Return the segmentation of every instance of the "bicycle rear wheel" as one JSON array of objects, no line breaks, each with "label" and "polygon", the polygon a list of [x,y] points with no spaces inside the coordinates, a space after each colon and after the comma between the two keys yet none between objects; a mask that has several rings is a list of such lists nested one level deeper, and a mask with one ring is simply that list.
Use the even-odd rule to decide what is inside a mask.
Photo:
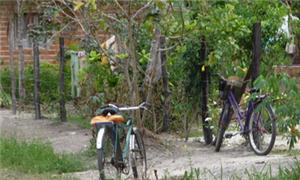
[{"label": "bicycle rear wheel", "polygon": [[225,132],[229,124],[230,120],[229,119],[229,115],[230,105],[227,101],[224,105],[221,115],[218,128],[216,139],[215,150],[217,152],[219,152],[223,141],[224,135]]},{"label": "bicycle rear wheel", "polygon": [[258,155],[267,155],[272,149],[275,142],[276,136],[276,126],[275,115],[270,105],[266,105],[268,106],[256,106],[251,116],[249,123],[249,129],[250,131],[248,135],[249,137],[250,145],[253,151]]},{"label": "bicycle rear wheel", "polygon": [[132,135],[133,140],[130,142],[132,143],[131,148],[130,154],[132,170],[134,178],[142,179],[146,179],[147,165],[146,152],[143,140],[141,135],[138,129],[135,129]]},{"label": "bicycle rear wheel", "polygon": [[[104,128],[102,128],[98,131],[103,131],[102,134],[98,132],[98,133],[97,137],[97,143],[102,143],[101,148],[97,148],[97,154],[98,166],[100,178],[99,177],[100,180],[111,179],[115,179],[119,177],[120,176],[120,172],[113,166],[114,160],[115,162],[114,155],[114,148],[111,135],[111,129],[106,127]],[[98,137],[98,136],[102,136],[100,137]]]}]

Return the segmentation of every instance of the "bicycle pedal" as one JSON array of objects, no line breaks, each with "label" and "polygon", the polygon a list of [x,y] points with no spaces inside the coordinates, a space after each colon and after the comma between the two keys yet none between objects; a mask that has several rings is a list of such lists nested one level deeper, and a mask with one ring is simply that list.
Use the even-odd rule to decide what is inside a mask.
[{"label": "bicycle pedal", "polygon": [[131,151],[136,152],[140,152],[142,151],[138,149],[134,149]]},{"label": "bicycle pedal", "polygon": [[225,138],[227,138],[228,139],[233,137],[233,134],[231,133],[227,133],[226,135],[225,133]]}]

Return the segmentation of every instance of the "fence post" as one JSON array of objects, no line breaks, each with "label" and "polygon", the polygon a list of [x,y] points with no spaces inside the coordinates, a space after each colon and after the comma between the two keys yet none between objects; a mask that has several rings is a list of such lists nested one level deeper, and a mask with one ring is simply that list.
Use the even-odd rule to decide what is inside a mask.
[{"label": "fence post", "polygon": [[59,39],[60,53],[60,72],[59,70],[60,78],[59,84],[60,96],[60,121],[62,122],[66,122],[66,116],[65,99],[65,89],[64,72],[64,68],[65,64],[64,59],[64,38],[60,37]]},{"label": "fence post", "polygon": [[[212,141],[212,133],[210,127],[209,121],[207,121],[208,116],[209,117],[208,109],[208,105],[209,85],[209,67],[205,67],[203,71],[202,72],[202,68],[200,68],[201,74],[201,80],[203,85],[200,87],[202,88],[201,93],[201,99],[202,101],[200,105],[201,107],[201,111],[202,123],[203,127],[204,139],[206,144],[210,144]],[[204,66],[206,57],[207,59],[207,46],[204,38],[202,38],[201,41],[200,57],[203,63],[203,67]]]},{"label": "fence post", "polygon": [[252,85],[255,80],[259,75],[259,65],[261,54],[261,24],[262,23],[258,22],[253,25],[253,52],[252,67],[252,71],[251,75],[252,79]]},{"label": "fence post", "polygon": [[36,39],[34,39],[33,42],[33,49],[34,67],[34,97],[35,115],[35,119],[41,119],[40,101],[40,64],[39,51],[39,47],[38,43]]},{"label": "fence post", "polygon": [[13,18],[11,18],[9,22],[9,32],[8,36],[9,48],[9,65],[10,69],[11,87],[12,105],[12,113],[15,114],[16,114],[17,109],[16,88],[17,83],[16,78],[16,72],[15,61],[13,55],[13,41],[14,43],[13,31],[15,27],[14,28]]},{"label": "fence post", "polygon": [[[168,84],[169,84],[168,79],[167,67],[166,53],[165,51],[161,51],[160,53],[161,57],[161,63],[162,65],[161,69],[162,73],[163,89],[164,102],[163,107],[163,124],[162,131],[164,132],[168,131],[170,122],[170,114],[169,116],[170,110],[170,90]],[[165,47],[165,38],[166,37],[162,36],[160,38],[160,49],[164,49]]]}]

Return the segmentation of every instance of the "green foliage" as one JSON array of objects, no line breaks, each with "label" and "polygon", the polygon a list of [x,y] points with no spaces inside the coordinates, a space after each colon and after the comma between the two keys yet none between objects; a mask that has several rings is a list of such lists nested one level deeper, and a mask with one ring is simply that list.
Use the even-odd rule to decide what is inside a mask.
[{"label": "green foliage", "polygon": [[[273,99],[272,105],[274,106],[277,118],[277,122],[280,132],[288,132],[289,143],[291,149],[297,141],[297,139],[300,139],[300,133],[296,128],[295,130],[296,125],[300,124],[300,111],[299,107],[300,101],[299,91],[296,85],[296,80],[291,78],[284,74],[273,75],[267,77],[261,76],[255,80],[255,86],[259,88],[264,92],[268,92],[272,95]],[[287,105],[288,102],[288,107]]]},{"label": "green foliage", "polygon": [[0,107],[7,107],[11,105],[11,97],[5,92],[1,90],[0,91]]},{"label": "green foliage", "polygon": [[22,172],[29,173],[39,173],[50,172],[61,173],[79,171],[83,169],[82,163],[78,160],[75,155],[61,154],[56,154],[53,149],[49,144],[45,144],[37,141],[29,142],[20,142],[15,139],[11,138],[0,138],[0,160],[1,158],[0,165],[1,168],[8,168],[17,170]]},{"label": "green foliage", "polygon": [[[112,72],[109,64],[105,64],[100,61],[100,54],[92,51],[89,55],[88,59],[85,66],[81,69],[79,73],[79,77],[81,88],[81,95],[80,100],[77,107],[80,111],[82,113],[87,117],[89,117],[94,114],[96,109],[100,106],[104,105],[104,103],[108,101],[113,101],[109,98],[114,98],[115,92],[114,88],[118,86],[120,79],[119,75]],[[82,104],[80,103],[85,102]]]},{"label": "green foliage", "polygon": [[[279,167],[277,175],[272,175],[272,168],[269,164],[269,166],[265,165],[261,170],[257,170],[255,169],[251,170],[251,171],[247,169],[245,170],[245,174],[248,176],[247,179],[264,179],[268,180],[279,179],[277,178],[284,180],[296,180],[300,178],[300,164],[299,160],[296,160],[294,165],[290,167],[283,168]],[[241,179],[242,178],[238,176],[234,177],[237,179]]]},{"label": "green foliage", "polygon": [[279,176],[279,179],[286,180],[296,180],[300,178],[300,163],[298,159],[297,162],[296,162],[294,167],[290,168],[280,168],[279,170],[279,174],[278,172]]},{"label": "green foliage", "polygon": [[191,170],[189,171],[185,171],[183,178],[185,180],[189,180],[198,179],[202,178],[199,176],[201,175],[200,170],[201,169],[195,168],[191,168]]},{"label": "green foliage", "polygon": [[93,50],[89,53],[88,61],[89,60],[91,62],[96,62],[100,60],[101,56],[101,54]]},{"label": "green foliage", "polygon": [[0,71],[0,107],[7,107],[11,105],[11,98],[8,91],[6,91],[4,90],[8,88],[7,87],[3,85],[9,84],[10,82],[9,75],[8,77],[9,73],[7,69],[6,70]]},{"label": "green foliage", "polygon": [[[296,160],[293,166],[284,168],[279,167],[278,170],[279,171],[275,174],[276,175],[272,174],[272,169],[271,165],[265,165],[262,169],[258,170],[254,168],[250,169],[245,169],[243,173],[246,175],[247,179],[252,179],[250,180],[259,179],[272,180],[276,179],[289,180],[298,180],[300,177],[300,164],[299,160]],[[189,180],[200,179],[204,178],[205,179],[208,177],[212,179],[216,179],[217,177],[213,175],[213,173],[208,170],[201,171],[199,168],[191,168],[191,170],[189,171],[185,171],[183,177],[180,179]],[[231,174],[230,178],[228,179],[245,179],[245,177],[242,177],[241,174]],[[163,179],[176,179],[178,178],[174,178],[166,177]],[[221,175],[220,179],[223,179],[222,170],[221,171]]]},{"label": "green foliage", "polygon": [[[52,64],[44,62],[40,66],[40,95],[42,104],[49,105],[48,107],[53,107],[59,100],[58,86],[59,74],[59,66],[56,64]],[[34,71],[32,66],[25,66],[25,85],[26,99],[26,103],[29,104],[33,102],[34,90]],[[1,75],[1,79],[0,80],[2,84],[4,92],[7,94],[11,94],[11,84],[9,70],[8,68],[4,68],[4,69],[0,71]],[[70,97],[71,87],[70,80],[71,82],[71,75],[68,61],[65,68],[65,90],[68,100]],[[17,86],[18,88],[18,75],[16,75]],[[17,96],[18,98],[18,93]]]},{"label": "green foliage", "polygon": [[87,119],[87,117],[82,116],[84,115],[74,115],[73,113],[71,114],[70,114],[68,118],[67,118],[69,122],[71,122],[78,125],[80,127],[88,129],[91,127],[90,120],[91,119]]}]

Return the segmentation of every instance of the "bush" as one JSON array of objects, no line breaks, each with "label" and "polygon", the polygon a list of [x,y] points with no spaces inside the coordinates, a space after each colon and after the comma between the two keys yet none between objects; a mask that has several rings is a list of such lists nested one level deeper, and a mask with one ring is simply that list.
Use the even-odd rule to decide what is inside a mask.
[{"label": "bush", "polygon": [[75,155],[63,154],[55,154],[53,148],[48,144],[42,143],[37,141],[29,142],[20,142],[15,139],[11,138],[10,139],[6,138],[0,138],[0,168],[9,168],[13,169],[27,173],[35,173],[54,172],[58,173],[71,172],[82,170],[83,168],[82,162],[78,160]]},{"label": "bush", "polygon": [[[51,104],[56,103],[59,99],[59,93],[58,89],[59,81],[59,64],[52,64],[44,62],[40,66],[40,87],[41,103],[46,104]],[[25,67],[25,89],[26,97],[25,104],[30,104],[33,100],[34,94],[34,73],[33,66],[29,65]],[[7,94],[11,94],[11,84],[9,68],[5,68],[0,71],[0,81],[3,87],[4,92]],[[65,67],[65,94],[69,94],[66,97],[69,99],[71,90],[71,71],[69,67],[68,62]],[[18,88],[18,76],[16,73],[17,83]],[[17,96],[18,98],[18,93]]]},{"label": "bush", "polygon": [[11,100],[10,96],[0,89],[0,107],[7,107],[11,104]]}]

